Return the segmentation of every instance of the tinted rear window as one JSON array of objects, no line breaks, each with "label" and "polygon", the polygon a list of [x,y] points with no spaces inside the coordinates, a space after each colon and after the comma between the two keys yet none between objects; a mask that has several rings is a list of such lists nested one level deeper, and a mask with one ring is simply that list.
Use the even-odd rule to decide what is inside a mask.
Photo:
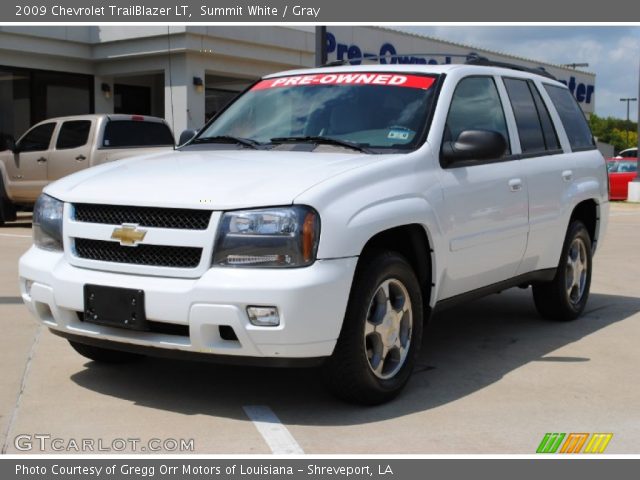
[{"label": "tinted rear window", "polygon": [[566,88],[545,84],[545,88],[551,99],[559,115],[569,140],[572,150],[590,149],[595,147],[595,143],[584,114],[576,101],[570,92]]},{"label": "tinted rear window", "polygon": [[167,125],[161,123],[130,120],[112,120],[107,123],[104,131],[103,146],[108,148],[121,147],[162,146],[174,146],[174,140],[170,130]]},{"label": "tinted rear window", "polygon": [[523,153],[536,152],[544,151],[546,147],[541,124],[536,106],[533,99],[530,89],[525,80],[513,79],[503,79],[512,105],[520,139],[521,148]]},{"label": "tinted rear window", "polygon": [[88,139],[89,133],[91,126],[91,121],[81,120],[83,121],[66,121],[61,126],[56,144],[56,149],[68,149],[80,147],[86,144]]},{"label": "tinted rear window", "polygon": [[537,87],[530,81],[528,83],[536,105],[543,131],[547,150],[560,150],[561,147],[552,121],[548,110],[538,91]]}]

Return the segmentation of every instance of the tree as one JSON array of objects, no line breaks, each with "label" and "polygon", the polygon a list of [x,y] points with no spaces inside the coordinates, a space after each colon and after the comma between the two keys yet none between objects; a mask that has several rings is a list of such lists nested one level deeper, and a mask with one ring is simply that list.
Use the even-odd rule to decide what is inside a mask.
[{"label": "tree", "polygon": [[[612,144],[616,152],[629,148],[634,147],[638,145],[637,127],[637,122],[627,122],[626,119],[621,119],[610,117],[605,118],[592,114],[589,119],[589,123],[594,136],[598,138],[599,141]],[[628,137],[629,141],[627,143],[627,129],[629,133]]]}]

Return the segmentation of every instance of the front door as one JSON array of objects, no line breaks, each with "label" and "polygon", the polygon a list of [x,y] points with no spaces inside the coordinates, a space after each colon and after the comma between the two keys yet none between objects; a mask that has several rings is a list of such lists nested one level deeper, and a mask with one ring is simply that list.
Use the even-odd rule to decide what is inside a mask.
[{"label": "front door", "polygon": [[8,179],[11,185],[10,189],[12,193],[11,197],[14,202],[31,202],[36,198],[47,183],[47,164],[49,157],[49,150],[53,133],[56,126],[56,122],[48,122],[36,126],[31,129],[17,142],[16,151],[13,155],[13,159],[6,163]]},{"label": "front door", "polygon": [[[440,299],[448,298],[514,277],[526,247],[528,228],[528,207],[527,188],[520,161],[511,156],[511,151],[506,151],[503,157],[479,161],[469,161],[442,166],[440,177],[444,194],[444,213],[442,220],[448,243],[449,251],[440,292]],[[502,134],[508,143],[509,137],[504,111],[495,79],[489,76],[475,76],[462,79],[454,92],[442,141],[454,141],[463,130],[491,130]]]}]

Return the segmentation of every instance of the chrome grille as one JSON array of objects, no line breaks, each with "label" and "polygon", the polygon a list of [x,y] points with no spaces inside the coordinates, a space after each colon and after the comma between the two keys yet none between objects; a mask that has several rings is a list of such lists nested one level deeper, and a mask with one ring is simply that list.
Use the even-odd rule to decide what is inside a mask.
[{"label": "chrome grille", "polygon": [[73,217],[75,221],[100,224],[119,225],[126,223],[137,224],[141,226],[161,228],[203,230],[207,229],[212,212],[205,210],[147,207],[92,204],[74,204],[74,212]]},{"label": "chrome grille", "polygon": [[135,247],[122,246],[117,242],[89,239],[75,238],[75,255],[81,258],[92,260],[109,262],[179,268],[194,268],[199,265],[202,254],[202,248],[160,245],[140,244]]}]

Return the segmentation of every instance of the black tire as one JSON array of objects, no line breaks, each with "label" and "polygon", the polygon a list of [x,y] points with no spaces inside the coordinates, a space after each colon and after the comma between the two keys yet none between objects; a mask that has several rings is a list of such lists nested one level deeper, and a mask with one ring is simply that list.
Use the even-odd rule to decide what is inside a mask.
[{"label": "black tire", "polygon": [[138,361],[144,357],[143,355],[116,350],[103,348],[85,344],[69,340],[70,344],[77,353],[91,360],[102,363],[118,364],[127,363]]},{"label": "black tire", "polygon": [[[328,388],[337,396],[349,402],[368,405],[376,405],[386,402],[398,395],[409,379],[421,345],[423,326],[423,306],[420,285],[412,268],[405,258],[394,252],[378,252],[361,259],[354,280],[341,332],[332,356],[325,363],[323,373]],[[365,334],[365,326],[376,331]],[[378,370],[375,374],[373,363],[377,364]],[[405,305],[410,307],[410,311],[405,311]],[[394,346],[388,347],[393,341],[397,342]],[[385,297],[392,300],[381,302]],[[373,326],[379,320],[380,324]],[[384,336],[379,331],[386,332]]]},{"label": "black tire", "polygon": [[[563,247],[557,271],[553,280],[549,282],[537,283],[532,286],[534,302],[539,314],[545,318],[558,321],[570,321],[578,318],[585,308],[589,296],[592,270],[592,245],[590,236],[584,224],[578,220],[573,220],[569,226]],[[570,258],[570,249],[572,258],[577,252],[581,261],[586,267],[586,271],[580,275],[580,285],[574,285],[576,278],[573,273],[581,270],[573,267]],[[569,290],[569,281],[572,285]]]},{"label": "black tire", "polygon": [[4,225],[8,221],[12,221],[16,220],[16,211],[15,207],[12,203],[7,197],[4,188],[4,184],[0,175],[0,226]]}]

